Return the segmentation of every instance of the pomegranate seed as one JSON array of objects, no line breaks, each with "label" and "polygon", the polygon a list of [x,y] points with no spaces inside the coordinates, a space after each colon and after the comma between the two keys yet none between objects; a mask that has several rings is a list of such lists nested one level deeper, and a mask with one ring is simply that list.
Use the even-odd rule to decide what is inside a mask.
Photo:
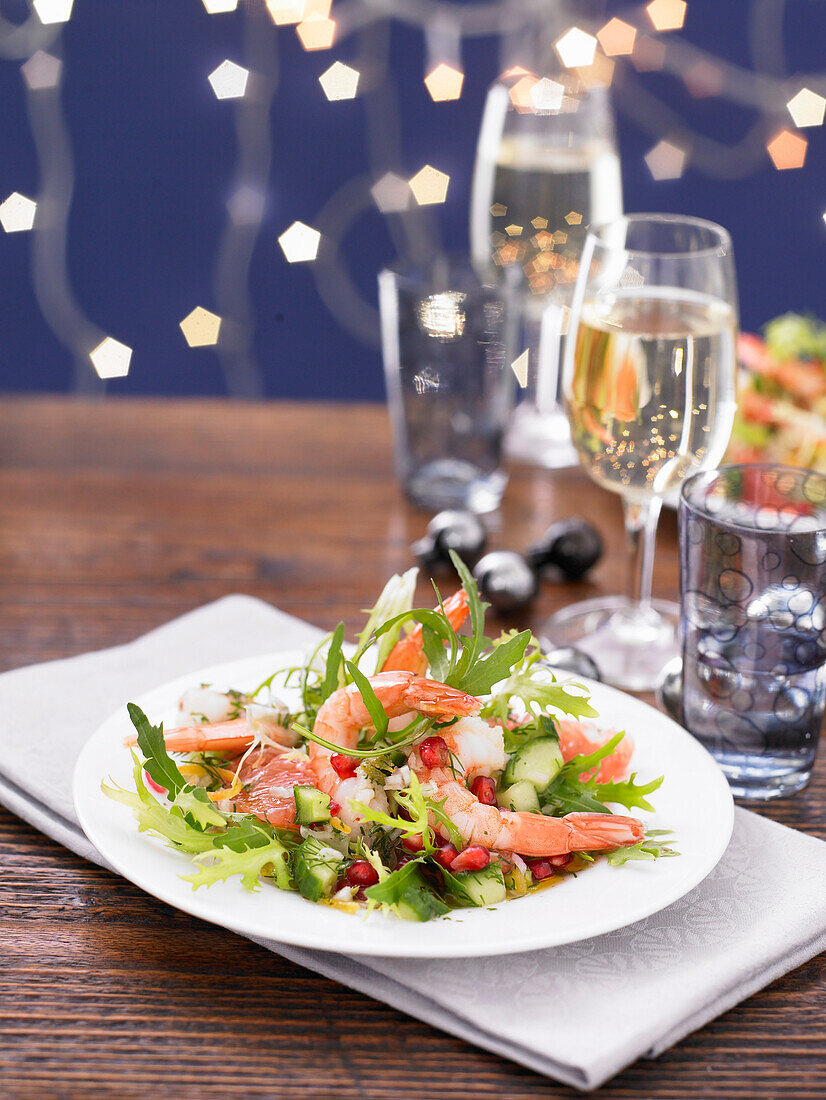
[{"label": "pomegranate seed", "polygon": [[477,776],[472,782],[470,786],[471,793],[477,798],[480,803],[487,805],[495,805],[496,801],[496,785],[492,778],[484,776]]},{"label": "pomegranate seed", "polygon": [[452,872],[483,870],[490,864],[490,852],[481,845],[470,845],[455,857],[450,867]]},{"label": "pomegranate seed", "polygon": [[150,789],[159,794],[167,794],[167,789],[155,782],[146,770],[144,770],[144,776],[146,784]]},{"label": "pomegranate seed", "polygon": [[424,847],[424,840],[422,834],[416,834],[403,837],[401,842],[403,847],[409,851],[415,853],[421,852]]},{"label": "pomegranate seed", "polygon": [[379,882],[379,875],[373,866],[367,860],[357,860],[346,871],[347,879],[350,885],[359,888],[372,886]]},{"label": "pomegranate seed", "polygon": [[330,763],[333,769],[341,779],[347,779],[353,777],[359,764],[359,760],[355,758],[340,754],[332,754],[330,758]]},{"label": "pomegranate seed", "polygon": [[555,869],[550,860],[544,859],[530,860],[528,864],[534,880],[540,881],[545,879],[554,875]]},{"label": "pomegranate seed", "polygon": [[405,865],[413,861],[414,857],[412,856],[403,856],[397,860],[395,869],[399,869]]},{"label": "pomegranate seed", "polygon": [[573,858],[573,854],[571,853],[548,857],[548,863],[554,868],[563,868],[569,864]]},{"label": "pomegranate seed", "polygon": [[336,800],[330,799],[330,810],[331,816],[336,816],[340,815],[342,807]]},{"label": "pomegranate seed", "polygon": [[451,843],[447,843],[436,850],[434,857],[439,864],[446,869],[450,869],[454,861],[458,855],[458,849]]},{"label": "pomegranate seed", "polygon": [[434,736],[425,739],[419,746],[419,754],[423,765],[427,768],[435,768],[446,765],[449,759],[449,753],[447,744],[443,738],[438,736]]}]

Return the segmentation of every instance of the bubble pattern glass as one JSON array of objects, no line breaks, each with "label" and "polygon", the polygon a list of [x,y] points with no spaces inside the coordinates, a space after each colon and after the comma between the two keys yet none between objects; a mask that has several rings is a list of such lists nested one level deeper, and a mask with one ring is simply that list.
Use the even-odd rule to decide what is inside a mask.
[{"label": "bubble pattern glass", "polygon": [[745,465],[699,474],[685,483],[680,504],[681,633],[683,656],[683,724],[716,756],[738,797],[763,799],[781,796],[802,788],[808,782],[816,752],[826,696],[826,478],[813,472],[777,466]]}]

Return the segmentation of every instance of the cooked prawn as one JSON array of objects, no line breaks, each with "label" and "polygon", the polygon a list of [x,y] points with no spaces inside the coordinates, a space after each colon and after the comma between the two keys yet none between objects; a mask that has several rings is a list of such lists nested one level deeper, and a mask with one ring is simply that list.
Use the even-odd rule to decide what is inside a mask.
[{"label": "cooked prawn", "polygon": [[[230,720],[200,725],[184,726],[165,731],[164,740],[167,750],[175,753],[216,752],[239,753],[252,746],[256,740],[264,740],[288,748],[297,744],[297,735],[279,722],[256,715],[255,710],[262,711],[270,708],[252,706],[247,708],[247,716]],[[133,735],[124,740],[125,746],[136,744],[137,737]]]},{"label": "cooked prawn", "polygon": [[[474,697],[436,681],[416,676],[410,671],[388,671],[369,677],[369,683],[388,716],[392,718],[413,712],[431,717],[442,718],[479,713],[482,703]],[[316,717],[312,732],[339,747],[342,755],[357,747],[361,730],[373,724],[356,683],[336,690],[322,705]],[[356,768],[352,776],[342,777],[331,764],[332,750],[313,742],[309,746],[310,763],[316,778],[316,785],[342,806],[341,815],[346,824],[355,824],[359,817],[349,811],[349,799],[365,802],[363,791],[376,794]]]},{"label": "cooked prawn", "polygon": [[506,759],[501,727],[482,722],[474,723],[471,731],[468,722],[460,722],[441,731],[451,757],[448,766],[425,767],[417,750],[410,754],[409,763],[422,783],[432,784],[435,790],[434,798],[442,802],[442,809],[468,844],[477,843],[486,847],[530,857],[561,855],[576,851],[610,850],[635,843],[644,837],[644,826],[638,819],[605,813],[573,813],[559,819],[541,814],[509,811],[479,802],[464,781],[475,772],[501,769]]},{"label": "cooked prawn", "polygon": [[[584,723],[571,720],[562,720],[557,722],[560,748],[565,762],[577,755],[591,753],[603,745],[616,734],[616,730],[602,731]],[[621,780],[627,777],[629,765],[634,749],[633,740],[626,734],[611,754],[604,758],[597,769],[582,773],[579,778],[584,782],[596,773],[596,782],[601,783]]]},{"label": "cooked prawn", "polygon": [[[382,672],[395,671],[408,671],[422,677],[427,670],[427,662],[423,648],[423,629],[421,624],[416,623],[409,633],[402,635],[387,657],[382,667]],[[444,602],[444,613],[454,630],[458,630],[465,621],[469,612],[466,592],[460,588]],[[440,611],[441,607],[435,607],[435,611]]]}]

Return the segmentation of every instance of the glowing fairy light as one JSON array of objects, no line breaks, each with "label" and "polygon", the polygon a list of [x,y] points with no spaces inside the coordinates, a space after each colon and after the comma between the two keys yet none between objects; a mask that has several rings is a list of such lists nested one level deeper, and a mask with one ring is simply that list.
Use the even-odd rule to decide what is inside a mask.
[{"label": "glowing fairy light", "polygon": [[656,31],[662,32],[681,29],[684,23],[687,5],[686,0],[652,0],[646,7],[646,11]]},{"label": "glowing fairy light", "polygon": [[305,17],[305,11],[307,6],[303,0],[266,0],[267,9],[276,25],[287,25],[301,23]]},{"label": "glowing fairy light", "polygon": [[310,51],[330,48],[333,44],[335,38],[336,28],[336,22],[328,17],[312,14],[296,27],[297,34],[305,50]]},{"label": "glowing fairy light", "polygon": [[554,47],[564,66],[570,68],[587,67],[593,63],[598,39],[577,27],[571,27],[554,43]]},{"label": "glowing fairy light", "polygon": [[418,205],[438,204],[445,201],[450,180],[450,176],[427,164],[408,182]]},{"label": "glowing fairy light", "polygon": [[528,94],[533,105],[538,112],[556,113],[561,110],[564,93],[564,86],[547,78],[542,78],[533,84]]},{"label": "glowing fairy light", "polygon": [[320,232],[297,220],[279,236],[278,242],[286,258],[289,263],[308,262],[315,260],[318,252],[321,238]]},{"label": "glowing fairy light", "polygon": [[189,347],[209,346],[217,344],[222,322],[221,317],[199,306],[194,309],[180,322],[180,327]]},{"label": "glowing fairy light", "polygon": [[359,71],[337,60],[318,78],[326,97],[330,101],[337,101],[355,98],[360,76]]},{"label": "glowing fairy light", "polygon": [[504,217],[507,213],[507,206],[501,203],[494,203],[490,208],[490,213],[492,217]]},{"label": "glowing fairy light", "polygon": [[630,55],[633,51],[635,41],[637,33],[636,28],[615,16],[599,30],[596,36],[603,51],[608,56]]},{"label": "glowing fairy light", "polygon": [[826,108],[826,98],[804,87],[786,104],[788,110],[796,126],[801,128],[823,125]]},{"label": "glowing fairy light", "polygon": [[0,205],[0,223],[6,233],[28,231],[33,228],[38,204],[33,200],[15,191]]},{"label": "glowing fairy light", "polygon": [[547,229],[548,225],[548,221],[545,217],[538,216],[531,220],[532,225],[535,229],[542,230]]},{"label": "glowing fairy light", "polygon": [[464,80],[464,73],[443,61],[433,69],[424,79],[424,83],[432,99],[437,102],[455,100],[460,99]]},{"label": "glowing fairy light", "polygon": [[520,236],[523,231],[523,226],[516,224],[511,224],[505,227],[505,233],[509,236]]},{"label": "glowing fairy light", "polygon": [[126,376],[129,370],[132,353],[131,348],[111,337],[106,337],[97,347],[90,352],[89,357],[100,379],[107,379]]},{"label": "glowing fairy light", "polygon": [[419,323],[423,330],[430,336],[444,340],[455,339],[463,334],[466,322],[466,315],[464,310],[460,308],[466,297],[465,293],[455,292],[446,292],[432,295],[420,302],[417,309]]},{"label": "glowing fairy light", "polygon": [[204,6],[208,14],[215,14],[231,12],[237,9],[238,0],[203,0]]},{"label": "glowing fairy light", "polygon": [[227,59],[220,64],[213,72],[209,74],[208,79],[218,99],[240,98],[245,94],[249,77],[249,70]]},{"label": "glowing fairy light", "polygon": [[39,49],[21,66],[21,72],[29,89],[34,91],[48,89],[58,86],[61,78],[62,68],[62,61],[58,58]]},{"label": "glowing fairy light", "polygon": [[666,140],[661,140],[646,154],[644,158],[653,178],[657,181],[680,178],[684,171],[686,159],[686,151],[678,146]]},{"label": "glowing fairy light", "polygon": [[381,213],[396,213],[406,210],[410,203],[412,195],[408,181],[395,173],[389,171],[371,187],[371,194],[378,208]]},{"label": "glowing fairy light", "polygon": [[521,388],[526,388],[528,384],[529,360],[529,349],[526,348],[511,364],[511,368],[513,371]]},{"label": "glowing fairy light", "polygon": [[582,223],[583,215],[576,211],[572,210],[566,215],[564,220],[570,225],[579,225]]},{"label": "glowing fairy light", "polygon": [[68,22],[71,16],[74,0],[33,0],[33,6],[41,22],[45,25],[63,23]]},{"label": "glowing fairy light", "polygon": [[784,170],[800,168],[804,166],[808,143],[806,138],[787,129],[782,129],[767,145],[767,151],[775,166],[779,170]]},{"label": "glowing fairy light", "polygon": [[511,102],[518,112],[523,113],[534,112],[535,108],[531,96],[531,92],[538,81],[534,75],[527,75],[522,77],[510,88],[509,93]]}]

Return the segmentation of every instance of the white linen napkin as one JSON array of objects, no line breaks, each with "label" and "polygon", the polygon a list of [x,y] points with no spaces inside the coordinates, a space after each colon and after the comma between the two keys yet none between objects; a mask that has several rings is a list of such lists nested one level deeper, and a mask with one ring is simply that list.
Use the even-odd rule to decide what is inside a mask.
[{"label": "white linen napkin", "polygon": [[[495,958],[448,960],[357,958],[257,940],[266,948],[462,1038],[580,1089],[595,1088],[640,1056],[654,1056],[760,988],[826,948],[826,843],[738,808],[731,845],[713,873],[691,893],[661,913],[616,932],[568,946]],[[92,861],[104,862],[79,828],[71,798],[72,769],[82,746],[100,724],[125,701],[172,678],[218,662],[311,643],[320,635],[314,628],[247,596],[231,596],[188,614],[124,646],[9,672],[0,676],[0,802],[50,836]]]}]

